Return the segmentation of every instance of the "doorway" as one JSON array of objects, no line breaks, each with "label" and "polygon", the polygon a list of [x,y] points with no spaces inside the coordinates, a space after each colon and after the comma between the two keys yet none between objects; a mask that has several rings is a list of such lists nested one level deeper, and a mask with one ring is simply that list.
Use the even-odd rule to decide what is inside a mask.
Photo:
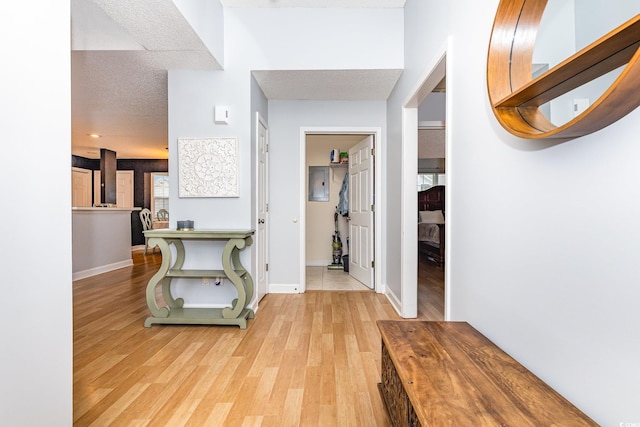
[{"label": "doorway", "polygon": [[[445,203],[446,179],[445,128],[445,108],[444,93],[433,91],[419,107],[419,132],[417,188],[418,208],[418,239],[417,243],[418,257],[417,279],[418,295],[418,318],[433,321],[444,321],[444,274],[446,243],[446,214]],[[424,121],[425,118],[434,120]]]},{"label": "doorway", "polygon": [[[307,134],[306,139],[306,153],[305,160],[308,170],[306,187],[308,191],[306,202],[305,250],[306,288],[310,290],[372,290],[370,255],[371,249],[368,236],[371,229],[371,213],[368,206],[366,212],[362,213],[353,199],[357,201],[371,198],[360,194],[359,178],[363,176],[357,169],[368,162],[362,162],[360,151],[370,152],[372,145],[372,136],[356,134]],[[368,192],[370,180],[366,179],[364,191]],[[360,224],[363,218],[365,223],[361,232]],[[366,172],[373,168],[366,167]],[[362,247],[361,239],[366,246]]]},{"label": "doorway", "polygon": [[[418,236],[418,228],[416,222],[418,207],[416,189],[416,178],[418,174],[418,142],[419,108],[426,98],[445,80],[447,55],[446,50],[441,54],[433,59],[426,75],[405,104],[403,110],[403,155],[402,160],[403,182],[408,184],[402,186],[402,235],[401,240],[402,256],[401,315],[406,318],[414,318],[418,316],[418,252],[417,248]],[[445,262],[444,267],[444,320],[449,320],[449,314],[448,295],[450,291],[447,285],[447,277],[449,266],[450,245],[446,245],[444,253]],[[449,187],[445,179],[445,204],[449,204]],[[450,241],[450,221],[445,221],[445,234]],[[445,127],[445,152],[450,151],[447,142],[449,138],[449,133]],[[450,110],[450,106],[447,102],[445,111]],[[450,212],[447,206],[446,211]]]},{"label": "doorway", "polygon": [[[300,216],[301,220],[301,229],[300,278],[301,287],[303,291],[317,289],[323,276],[338,275],[349,278],[345,281],[349,289],[372,289],[381,293],[379,269],[375,269],[375,259],[380,257],[380,220],[375,211],[376,188],[380,188],[378,174],[374,172],[379,169],[379,160],[374,154],[374,147],[380,139],[381,128],[303,128],[301,132],[301,198]],[[354,225],[359,221],[350,222],[350,214],[355,210],[349,205],[349,211],[345,216],[337,210],[339,192],[346,178],[348,183],[349,193],[354,185],[356,175],[360,177],[365,176],[366,187],[369,191],[361,195],[360,200],[367,200],[366,209],[371,221],[367,232],[363,227],[356,236]],[[335,149],[348,157],[361,158],[361,154],[349,150],[366,140],[369,145],[365,150],[369,157],[367,161],[371,166],[368,174],[358,174],[357,168],[350,178],[348,162],[331,162],[331,152]],[[326,167],[329,198],[325,201],[309,200],[309,166]],[[335,269],[329,268],[334,260],[334,236],[339,233],[342,246],[342,255],[347,255],[346,260],[342,258],[343,265]],[[352,277],[351,270],[357,261],[359,267],[367,265],[368,280],[360,280],[366,283],[365,287]],[[346,261],[349,271],[343,270]]]}]

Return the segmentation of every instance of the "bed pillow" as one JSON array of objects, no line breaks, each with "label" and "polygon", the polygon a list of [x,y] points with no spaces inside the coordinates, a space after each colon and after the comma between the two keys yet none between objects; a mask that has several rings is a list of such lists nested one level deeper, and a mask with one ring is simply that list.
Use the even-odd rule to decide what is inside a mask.
[{"label": "bed pillow", "polygon": [[436,210],[434,211],[419,211],[419,222],[424,223],[440,224],[444,224],[445,222],[443,214],[441,210]]}]

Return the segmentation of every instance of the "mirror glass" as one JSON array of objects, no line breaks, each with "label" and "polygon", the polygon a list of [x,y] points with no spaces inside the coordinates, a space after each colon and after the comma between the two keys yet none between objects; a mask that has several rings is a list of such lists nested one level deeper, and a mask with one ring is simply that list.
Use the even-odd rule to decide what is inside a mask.
[{"label": "mirror glass", "polygon": [[[548,0],[537,35],[533,56],[533,78],[538,76],[640,13],[640,1],[620,0]],[[556,126],[561,126],[580,114],[601,96],[623,70],[623,66],[565,94],[540,107],[540,111]]]}]

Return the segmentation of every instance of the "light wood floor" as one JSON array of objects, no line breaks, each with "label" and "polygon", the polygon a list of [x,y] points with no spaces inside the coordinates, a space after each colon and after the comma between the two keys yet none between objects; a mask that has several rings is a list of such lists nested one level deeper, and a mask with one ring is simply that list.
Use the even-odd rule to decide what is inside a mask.
[{"label": "light wood floor", "polygon": [[[385,296],[369,291],[309,291],[304,294],[269,294],[261,301],[260,309],[245,331],[233,326],[163,326],[143,327],[143,321],[148,315],[144,292],[147,281],[158,269],[161,258],[158,253],[145,255],[137,250],[134,254],[134,266],[74,282],[74,426],[388,426],[389,422],[376,385],[380,379],[380,337],[375,322],[379,319],[400,319]],[[438,304],[421,300],[438,297],[440,284],[434,278],[427,289],[426,269],[432,267],[431,277],[442,271],[430,265],[421,265],[420,312],[421,319],[437,320]]]},{"label": "light wood floor", "polygon": [[419,256],[418,275],[418,317],[425,320],[433,320],[440,321],[444,320],[444,269],[437,264],[428,260],[423,256]]}]

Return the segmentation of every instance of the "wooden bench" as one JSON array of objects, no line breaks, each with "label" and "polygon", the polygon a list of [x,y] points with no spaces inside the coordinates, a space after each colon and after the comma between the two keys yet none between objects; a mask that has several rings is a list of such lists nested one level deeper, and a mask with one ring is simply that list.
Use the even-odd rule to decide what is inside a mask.
[{"label": "wooden bench", "polygon": [[377,321],[382,339],[382,369],[379,387],[393,426],[481,426],[510,427],[531,426],[594,426],[598,425],[545,383],[508,355],[467,323],[462,322]]}]

